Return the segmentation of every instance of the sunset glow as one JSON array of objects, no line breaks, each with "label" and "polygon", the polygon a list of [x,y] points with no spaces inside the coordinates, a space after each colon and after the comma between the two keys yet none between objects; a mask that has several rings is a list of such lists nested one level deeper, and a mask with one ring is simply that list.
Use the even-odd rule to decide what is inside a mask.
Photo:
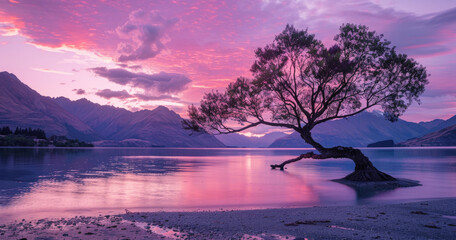
[{"label": "sunset glow", "polygon": [[[250,76],[249,69],[254,60],[254,50],[271,42],[287,23],[301,29],[307,29],[326,44],[330,44],[340,25],[347,22],[364,24],[384,35],[402,52],[406,53],[427,67],[430,76],[430,83],[422,98],[422,106],[413,105],[402,118],[411,121],[421,121],[451,117],[456,111],[456,70],[453,66],[456,62],[456,1],[399,1],[355,0],[342,3],[331,1],[273,1],[265,0],[243,1],[117,1],[40,1],[15,0],[0,2],[0,50],[3,56],[0,60],[2,71],[12,72],[28,85],[43,95],[54,97],[63,96],[73,99],[86,98],[99,104],[108,104],[133,110],[150,109],[162,104],[185,116],[186,105],[197,104],[205,92],[224,89],[228,83],[240,76]],[[127,73],[129,80],[122,78]]]}]

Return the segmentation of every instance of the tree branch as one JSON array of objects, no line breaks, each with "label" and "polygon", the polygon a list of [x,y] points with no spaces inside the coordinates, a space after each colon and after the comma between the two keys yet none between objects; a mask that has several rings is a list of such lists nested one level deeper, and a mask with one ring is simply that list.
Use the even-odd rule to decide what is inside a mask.
[{"label": "tree branch", "polygon": [[320,159],[330,158],[320,154],[316,154],[312,152],[309,152],[305,154],[302,154],[296,158],[290,159],[281,163],[282,164],[276,164],[270,165],[272,169],[280,168],[280,170],[284,170],[285,165],[295,162],[296,162],[305,158]]}]

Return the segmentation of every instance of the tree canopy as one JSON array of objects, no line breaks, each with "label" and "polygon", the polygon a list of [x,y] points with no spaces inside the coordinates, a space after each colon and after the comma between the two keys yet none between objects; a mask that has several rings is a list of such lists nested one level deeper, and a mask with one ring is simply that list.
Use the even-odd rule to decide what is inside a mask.
[{"label": "tree canopy", "polygon": [[363,25],[345,24],[340,27],[340,33],[334,37],[334,45],[327,47],[306,30],[299,30],[288,24],[283,32],[276,36],[274,41],[263,48],[258,48],[255,52],[256,59],[251,68],[252,78],[241,77],[227,87],[225,92],[215,91],[205,94],[199,107],[190,106],[188,112],[191,120],[184,123],[188,128],[222,134],[242,131],[261,124],[289,128],[299,132],[308,132],[317,125],[330,120],[348,117],[377,106],[383,110],[386,120],[395,121],[415,101],[419,103],[419,96],[423,93],[428,82],[428,74],[423,66],[405,54],[398,53],[383,36]]}]

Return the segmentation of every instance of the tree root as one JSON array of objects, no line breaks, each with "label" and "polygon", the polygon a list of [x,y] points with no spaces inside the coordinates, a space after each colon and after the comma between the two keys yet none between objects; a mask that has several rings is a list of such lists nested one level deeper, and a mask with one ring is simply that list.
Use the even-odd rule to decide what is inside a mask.
[{"label": "tree root", "polygon": [[343,179],[352,181],[365,182],[387,181],[396,181],[397,179],[387,174],[380,171],[375,168],[372,169],[356,170],[350,174],[343,178]]}]

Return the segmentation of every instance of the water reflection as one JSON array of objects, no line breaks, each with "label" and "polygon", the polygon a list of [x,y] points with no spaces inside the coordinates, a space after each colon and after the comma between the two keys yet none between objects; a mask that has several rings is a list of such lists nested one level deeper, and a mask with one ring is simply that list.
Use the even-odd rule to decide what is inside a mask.
[{"label": "water reflection", "polygon": [[269,168],[270,163],[277,163],[310,150],[296,149],[171,149],[167,148],[145,149],[40,149],[0,148],[0,219],[19,218],[32,215],[37,217],[48,216],[78,215],[87,212],[120,212],[127,208],[131,210],[180,210],[195,209],[292,207],[322,205],[343,205],[403,201],[428,198],[447,197],[456,197],[456,188],[452,184],[456,179],[456,149],[363,149],[379,169],[397,177],[419,180],[424,186],[386,191],[360,191],[328,180],[342,177],[351,172],[354,166],[351,161],[342,159],[316,160],[304,160],[290,165],[286,171],[274,171]]}]

